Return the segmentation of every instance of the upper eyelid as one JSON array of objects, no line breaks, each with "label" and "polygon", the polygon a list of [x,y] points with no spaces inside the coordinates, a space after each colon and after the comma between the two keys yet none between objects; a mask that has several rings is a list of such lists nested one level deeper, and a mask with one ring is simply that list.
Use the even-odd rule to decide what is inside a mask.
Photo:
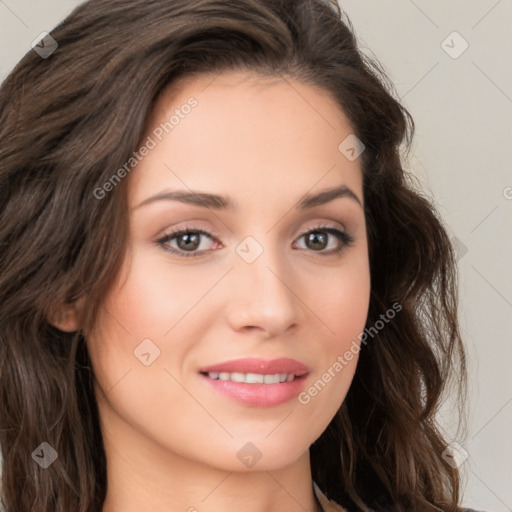
[{"label": "upper eyelid", "polygon": [[202,234],[206,235],[213,239],[218,239],[221,235],[217,234],[215,231],[197,226],[184,226],[182,227],[174,228],[168,231],[164,231],[161,236],[157,236],[156,240],[160,240],[169,237],[174,237],[180,234],[188,232],[198,232]]},{"label": "upper eyelid", "polygon": [[[155,239],[158,240],[171,236],[177,236],[185,232],[198,232],[218,240],[222,236],[214,230],[197,226],[181,226],[183,227],[174,228],[168,231],[165,231]],[[328,221],[320,221],[320,222],[312,226],[301,231],[298,237],[315,230],[330,228],[333,228],[343,232],[349,233],[349,232],[345,225],[338,221],[341,226],[333,224]]]}]

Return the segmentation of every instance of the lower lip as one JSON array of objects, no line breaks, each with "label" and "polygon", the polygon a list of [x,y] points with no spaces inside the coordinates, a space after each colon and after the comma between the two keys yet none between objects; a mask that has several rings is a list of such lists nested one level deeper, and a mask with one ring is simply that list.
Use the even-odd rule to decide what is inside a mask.
[{"label": "lower lip", "polygon": [[224,381],[212,379],[205,375],[199,374],[205,381],[217,391],[237,401],[246,405],[258,407],[270,407],[279,405],[292,399],[299,394],[304,385],[306,374],[295,378],[293,381],[274,384],[260,384],[235,382],[230,380]]}]

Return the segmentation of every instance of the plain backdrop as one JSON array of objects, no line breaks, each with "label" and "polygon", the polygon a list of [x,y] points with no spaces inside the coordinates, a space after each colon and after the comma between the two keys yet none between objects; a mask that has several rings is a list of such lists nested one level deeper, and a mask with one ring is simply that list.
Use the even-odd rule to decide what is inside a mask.
[{"label": "plain backdrop", "polygon": [[[468,435],[465,439],[450,439],[460,445],[461,465],[466,481],[464,503],[478,509],[496,512],[512,511],[512,383],[512,281],[509,269],[512,258],[512,58],[512,0],[506,0],[364,0],[340,0],[340,4],[351,20],[363,51],[378,58],[394,83],[399,96],[414,118],[417,129],[412,153],[407,168],[419,178],[426,192],[434,198],[457,248],[460,270],[460,314],[462,330],[469,354],[470,392]],[[23,55],[31,49],[31,42],[43,31],[49,31],[80,2],[73,0],[0,0],[0,81],[4,78]],[[445,407],[441,414],[449,431],[451,408]]]}]

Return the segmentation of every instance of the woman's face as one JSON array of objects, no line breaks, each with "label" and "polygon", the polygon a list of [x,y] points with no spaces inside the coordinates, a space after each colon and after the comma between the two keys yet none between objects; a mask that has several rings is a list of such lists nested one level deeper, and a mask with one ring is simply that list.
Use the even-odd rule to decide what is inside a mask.
[{"label": "woman's face", "polygon": [[[88,346],[97,381],[95,385],[105,442],[140,448],[159,457],[178,456],[227,470],[276,469],[297,460],[323,432],[346,397],[356,366],[359,340],[368,312],[370,282],[360,160],[347,150],[353,130],[339,107],[328,95],[294,80],[270,79],[232,72],[191,78],[161,96],[152,113],[139,155],[140,163],[127,175],[130,210],[130,239],[118,281],[105,298],[93,331],[88,334]],[[218,369],[208,376],[201,370],[234,360],[233,366]],[[198,205],[192,193],[209,194],[209,199]],[[272,373],[293,381],[273,384]],[[285,365],[259,364],[286,357]],[[251,358],[254,365],[245,366],[235,360]],[[189,234],[171,235],[177,230],[189,230]],[[339,194],[318,195],[336,188]],[[170,194],[184,194],[182,201]],[[264,383],[236,382],[246,379]],[[349,350],[352,360],[343,356]]]}]

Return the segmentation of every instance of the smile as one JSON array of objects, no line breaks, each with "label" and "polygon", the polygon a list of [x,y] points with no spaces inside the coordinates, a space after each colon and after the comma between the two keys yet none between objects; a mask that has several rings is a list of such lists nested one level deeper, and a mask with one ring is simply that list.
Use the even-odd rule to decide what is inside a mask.
[{"label": "smile", "polygon": [[293,381],[295,378],[295,374],[291,373],[262,374],[254,373],[245,373],[235,372],[231,373],[225,372],[208,372],[206,375],[211,379],[215,380],[239,382],[251,384],[274,384]]}]

